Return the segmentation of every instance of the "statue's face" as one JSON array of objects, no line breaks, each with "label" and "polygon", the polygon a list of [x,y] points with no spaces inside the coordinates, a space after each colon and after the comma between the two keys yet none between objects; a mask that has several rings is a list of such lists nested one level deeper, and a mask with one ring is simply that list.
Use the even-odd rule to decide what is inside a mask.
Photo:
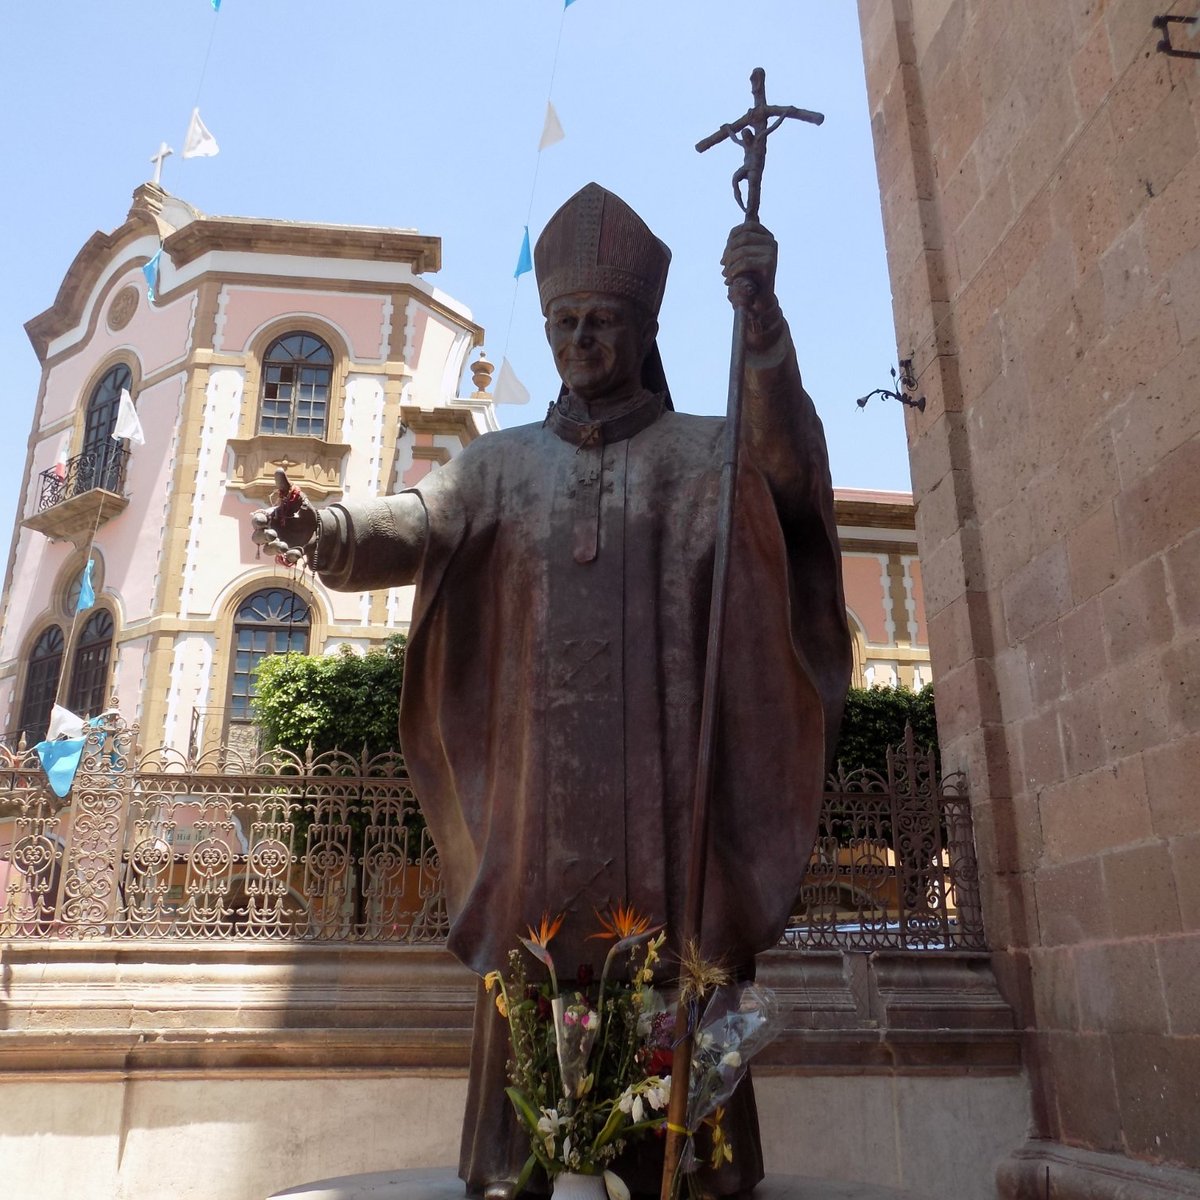
[{"label": "statue's face", "polygon": [[572,393],[589,402],[616,394],[627,393],[640,386],[642,365],[657,332],[657,322],[647,316],[629,300],[600,293],[583,292],[560,297],[552,301],[547,309],[546,332],[560,377]]}]

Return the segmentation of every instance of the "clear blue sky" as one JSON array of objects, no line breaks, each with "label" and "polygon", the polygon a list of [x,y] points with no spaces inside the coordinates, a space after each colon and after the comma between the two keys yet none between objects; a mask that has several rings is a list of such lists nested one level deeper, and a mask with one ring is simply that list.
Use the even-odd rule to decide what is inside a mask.
[{"label": "clear blue sky", "polygon": [[[215,159],[167,159],[162,185],[208,213],[419,228],[443,238],[443,268],[434,282],[471,308],[495,363],[506,353],[534,398],[526,408],[499,410],[504,425],[540,419],[557,386],[530,275],[514,291],[512,274],[528,212],[533,237],[561,201],[592,178],[623,195],[674,251],[659,340],[677,408],[723,412],[730,322],[718,262],[727,232],[739,217],[729,185],[741,153],[727,145],[698,155],[693,143],[749,107],[749,72],[764,66],[769,100],[824,111],[824,127],[791,122],[771,139],[761,216],[782,245],[778,290],[798,345],[802,370],[827,427],[835,485],[908,490],[908,465],[900,410],[889,400],[858,411],[853,399],[886,382],[896,355],[855,4],[844,0],[577,0],[564,14],[560,0],[226,0],[216,15],[206,0],[40,0],[6,9],[0,155],[6,180],[0,199],[0,359],[7,366],[1,409],[9,435],[0,440],[0,542],[8,543],[40,372],[22,325],[51,304],[64,272],[91,233],[121,224],[133,189],[152,175],[149,158],[163,138],[179,152],[194,102],[222,148]],[[552,94],[567,140],[537,154],[556,47],[559,53]]]}]

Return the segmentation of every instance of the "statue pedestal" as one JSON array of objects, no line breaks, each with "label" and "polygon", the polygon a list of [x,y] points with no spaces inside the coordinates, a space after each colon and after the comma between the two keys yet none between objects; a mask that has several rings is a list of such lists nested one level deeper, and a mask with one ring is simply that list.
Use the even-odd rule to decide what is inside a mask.
[{"label": "statue pedestal", "polygon": [[[437,1200],[464,1200],[464,1187],[452,1168],[399,1170],[340,1177],[297,1186],[274,1194],[269,1200]],[[918,1194],[872,1184],[839,1182],[777,1175],[768,1177],[753,1191],[753,1200],[928,1200]]]}]

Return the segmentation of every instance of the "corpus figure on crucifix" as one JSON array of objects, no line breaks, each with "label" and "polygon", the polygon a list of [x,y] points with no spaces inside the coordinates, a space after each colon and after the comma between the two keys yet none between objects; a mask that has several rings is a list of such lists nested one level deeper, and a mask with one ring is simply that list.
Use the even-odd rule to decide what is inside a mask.
[{"label": "corpus figure on crucifix", "polygon": [[[683,924],[725,421],[675,412],[655,340],[670,252],[621,198],[591,183],[566,202],[547,223],[533,254],[546,332],[563,385],[544,422],[484,435],[409,491],[369,501],[256,513],[255,540],[277,551],[300,546],[327,586],[351,590],[417,584],[400,719],[404,756],[441,858],[450,921],[449,948],[478,974],[503,969],[518,936],[546,912],[567,914],[553,950],[564,974],[602,962],[604,944],[587,940],[597,910],[628,902],[678,936]],[[826,765],[849,678],[850,656],[825,443],[774,290],[777,250],[773,236],[753,221],[733,230],[722,258],[726,282],[744,295],[744,402],[718,715],[701,939],[702,950],[743,979],[753,975],[754,956],[777,942],[790,914],[814,839]],[[529,1153],[504,1091],[508,1030],[480,991],[460,1171],[471,1193],[502,1195]],[[745,1081],[726,1119],[735,1161],[701,1177],[704,1191],[720,1197],[749,1192],[763,1175],[752,1089]],[[638,1195],[658,1195],[663,1143],[652,1137],[614,1167]]]}]

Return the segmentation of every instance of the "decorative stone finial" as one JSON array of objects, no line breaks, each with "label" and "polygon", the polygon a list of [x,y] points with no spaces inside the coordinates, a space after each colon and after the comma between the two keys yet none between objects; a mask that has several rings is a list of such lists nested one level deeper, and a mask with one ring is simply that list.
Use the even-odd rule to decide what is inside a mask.
[{"label": "decorative stone finial", "polygon": [[471,368],[473,382],[476,388],[476,395],[486,395],[491,383],[495,365],[487,358],[484,350],[480,348],[479,356]]}]

